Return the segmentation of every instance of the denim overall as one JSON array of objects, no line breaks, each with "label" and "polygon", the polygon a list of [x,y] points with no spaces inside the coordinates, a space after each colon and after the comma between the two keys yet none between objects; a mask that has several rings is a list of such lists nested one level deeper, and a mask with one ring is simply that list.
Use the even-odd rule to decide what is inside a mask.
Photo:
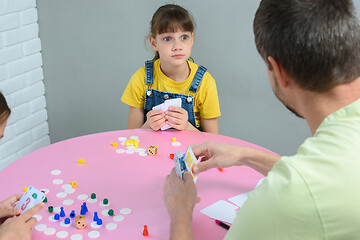
[{"label": "denim overall", "polygon": [[188,121],[195,127],[201,131],[201,127],[196,124],[194,108],[194,96],[190,96],[190,91],[195,94],[205,73],[208,70],[204,67],[200,65],[195,75],[190,87],[188,91],[188,95],[168,92],[161,91],[151,88],[151,85],[154,84],[154,61],[145,61],[146,83],[148,87],[145,91],[145,101],[144,105],[145,113],[144,123],[146,120],[146,115],[153,107],[163,103],[165,100],[170,99],[177,98],[181,98],[182,102],[182,108],[188,112]]}]

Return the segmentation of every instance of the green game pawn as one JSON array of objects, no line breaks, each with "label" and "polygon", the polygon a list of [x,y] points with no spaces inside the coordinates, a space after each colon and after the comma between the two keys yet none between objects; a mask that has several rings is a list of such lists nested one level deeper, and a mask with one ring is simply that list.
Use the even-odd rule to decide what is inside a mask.
[{"label": "green game pawn", "polygon": [[112,216],[114,215],[114,210],[112,209],[111,208],[108,212],[109,215]]},{"label": "green game pawn", "polygon": [[91,199],[96,199],[96,194],[94,193],[91,194]]},{"label": "green game pawn", "polygon": [[43,201],[45,203],[48,201],[46,196]]},{"label": "green game pawn", "polygon": [[53,211],[53,206],[49,206],[48,209],[48,210],[51,214]]},{"label": "green game pawn", "polygon": [[103,200],[103,204],[106,205],[108,204],[108,199],[106,198]]}]

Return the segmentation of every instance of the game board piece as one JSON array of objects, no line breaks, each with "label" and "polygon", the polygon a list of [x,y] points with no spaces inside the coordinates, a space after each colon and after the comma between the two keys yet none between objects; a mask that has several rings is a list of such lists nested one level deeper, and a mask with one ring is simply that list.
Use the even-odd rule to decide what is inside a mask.
[{"label": "game board piece", "polygon": [[82,204],[80,212],[81,215],[85,215],[86,214],[86,210],[84,208]]},{"label": "game board piece", "polygon": [[88,208],[87,207],[86,202],[83,202],[83,205],[82,205],[86,212],[88,212]]},{"label": "game board piece", "polygon": [[64,220],[65,224],[70,224],[70,218],[67,218]]},{"label": "game board piece", "polygon": [[223,169],[222,168],[218,168],[219,171],[222,172],[223,172]]},{"label": "game board piece", "polygon": [[54,170],[52,171],[51,172],[52,175],[57,175],[61,174],[61,170]]},{"label": "game board piece", "polygon": [[111,142],[110,144],[112,145],[110,146],[117,147],[117,143],[115,142]]},{"label": "game board piece", "polygon": [[53,206],[49,206],[48,209],[49,212],[52,213],[54,209]]},{"label": "game board piece", "polygon": [[44,230],[44,234],[48,235],[52,235],[56,233],[56,229],[54,228],[47,228]]},{"label": "game board piece", "polygon": [[173,159],[174,159],[174,154],[170,154],[170,158]]},{"label": "game board piece", "polygon": [[43,224],[39,224],[35,226],[35,230],[40,231],[40,232],[45,230],[47,227],[47,225]]},{"label": "game board piece", "polygon": [[78,196],[77,199],[80,200],[84,200],[88,198],[88,195],[84,194],[82,194]]},{"label": "game board piece", "polygon": [[133,149],[129,149],[125,150],[126,153],[131,154],[135,152]]},{"label": "game board piece", "polygon": [[177,141],[176,137],[173,137],[172,140],[172,142],[176,142]]},{"label": "game board piece", "polygon": [[65,215],[64,208],[62,207],[60,207],[61,211],[60,212],[60,217],[65,217]]},{"label": "game board piece", "polygon": [[28,187],[24,187],[24,191],[25,193],[28,189]]},{"label": "game board piece", "polygon": [[181,145],[181,143],[179,142],[172,142],[172,145],[177,147]]},{"label": "game board piece", "polygon": [[55,207],[54,210],[55,213],[59,213],[59,215],[61,210],[60,207]]},{"label": "game board piece", "polygon": [[114,211],[115,210],[111,209],[108,211],[108,215],[113,216],[114,215]]},{"label": "game board piece", "polygon": [[40,221],[42,218],[42,216],[40,215],[34,215],[32,216],[38,220],[36,221]]},{"label": "game board piece", "polygon": [[131,213],[131,209],[127,208],[124,208],[120,210],[120,213],[123,214],[130,214]]},{"label": "game board piece", "polygon": [[52,215],[47,219],[51,222],[55,222],[58,220],[55,220],[54,215]]},{"label": "game board piece", "polygon": [[100,232],[98,231],[92,231],[88,233],[88,237],[93,238],[98,238],[100,236]]},{"label": "game board piece", "polygon": [[99,225],[102,225],[102,219],[99,218],[97,221],[98,226]]},{"label": "game board piece", "polygon": [[63,183],[63,180],[61,179],[55,179],[54,181],[53,179],[53,184],[54,184],[58,185]]},{"label": "game board piece", "polygon": [[75,191],[75,189],[73,188],[68,188],[70,189],[65,189],[64,192],[68,194],[74,193]]},{"label": "game board piece", "polygon": [[[93,199],[89,198],[88,197],[87,202],[92,203],[98,202],[97,201],[97,199]],[[100,204],[101,204],[101,203],[100,202]]]},{"label": "game board piece", "polygon": [[48,200],[46,196],[43,201],[45,203],[47,203]]},{"label": "game board piece", "polygon": [[75,220],[76,226],[76,228],[81,229],[85,228],[86,226],[86,220],[84,215],[79,215],[77,216],[76,216]]},{"label": "game board piece", "polygon": [[98,219],[98,214],[95,210],[94,214],[93,221],[97,221]]},{"label": "game board piece", "polygon": [[97,221],[92,222],[90,225],[92,228],[99,228],[103,225],[99,225],[98,226]]},{"label": "game board piece", "polygon": [[126,218],[122,215],[117,215],[113,217],[113,220],[119,222],[124,220]]},{"label": "game board piece", "polygon": [[121,142],[126,141],[128,139],[125,137],[120,137],[117,139]]},{"label": "game board piece", "polygon": [[68,225],[65,221],[66,220],[60,222],[60,226],[65,227],[70,227],[71,226],[70,221]]},{"label": "game board piece", "polygon": [[60,231],[56,233],[56,236],[59,238],[65,238],[70,234],[66,231]]},{"label": "game board piece", "polygon": [[72,240],[82,240],[83,239],[83,235],[79,234],[74,234],[69,238]]},{"label": "game board piece", "polygon": [[60,219],[60,215],[59,214],[55,214],[54,217],[55,220],[59,220]]},{"label": "game board piece", "polygon": [[125,151],[126,150],[120,148],[115,151],[118,153],[124,153]]},{"label": "game board piece", "polygon": [[139,137],[137,136],[130,136],[130,139],[139,140]]},{"label": "game board piece", "polygon": [[70,214],[70,218],[75,218],[75,211],[73,209]]},{"label": "game board piece", "polygon": [[107,225],[106,223],[106,227],[105,225],[106,229],[111,230],[113,230],[117,228],[117,224],[115,223],[108,223]]},{"label": "game board piece", "polygon": [[148,147],[147,152],[148,155],[156,155],[158,153],[158,149],[157,145],[152,145]]},{"label": "game board piece", "polygon": [[73,189],[74,188],[77,186],[77,182],[73,181],[70,181],[70,185]]},{"label": "game board piece", "polygon": [[143,236],[148,236],[149,234],[148,235],[147,225],[144,225]]},{"label": "game board piece", "polygon": [[143,151],[139,152],[139,155],[142,156],[147,156],[148,155],[146,151],[144,152]]},{"label": "game board piece", "polygon": [[108,199],[106,198],[103,200],[103,204],[106,205],[109,203]]},{"label": "game board piece", "polygon": [[110,209],[105,209],[102,211],[102,215],[105,216],[109,216],[108,212],[109,210]]},{"label": "game board piece", "polygon": [[84,158],[81,159],[76,162],[82,164],[84,163],[85,163],[85,162]]},{"label": "game board piece", "polygon": [[68,194],[64,192],[60,192],[55,195],[59,198],[65,198],[67,195]]},{"label": "game board piece", "polygon": [[91,194],[91,199],[96,199],[96,194],[94,193]]},{"label": "game board piece", "polygon": [[73,204],[74,202],[75,201],[71,199],[67,199],[63,201],[63,205],[67,205],[68,206]]}]

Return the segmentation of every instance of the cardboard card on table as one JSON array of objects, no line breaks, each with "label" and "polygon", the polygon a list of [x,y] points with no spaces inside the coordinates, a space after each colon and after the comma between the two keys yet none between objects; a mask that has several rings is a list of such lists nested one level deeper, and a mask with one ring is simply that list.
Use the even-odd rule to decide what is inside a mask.
[{"label": "cardboard card on table", "polygon": [[221,200],[201,210],[200,212],[210,217],[211,218],[215,219],[232,224],[236,217],[236,213],[238,208],[239,207],[223,200]]},{"label": "cardboard card on table", "polygon": [[185,164],[187,169],[192,175],[195,183],[196,183],[198,176],[198,174],[194,174],[192,171],[192,168],[199,162],[195,156],[190,146],[189,145],[185,154]]},{"label": "cardboard card on table", "polygon": [[39,190],[32,186],[30,186],[15,206],[15,209],[20,208],[21,210],[21,214],[25,212],[41,202],[45,199],[45,194]]}]

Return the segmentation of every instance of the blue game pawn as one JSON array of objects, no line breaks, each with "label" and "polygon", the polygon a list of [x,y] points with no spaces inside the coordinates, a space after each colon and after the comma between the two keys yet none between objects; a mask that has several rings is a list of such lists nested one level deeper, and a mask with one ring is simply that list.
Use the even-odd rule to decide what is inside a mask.
[{"label": "blue game pawn", "polygon": [[99,218],[98,219],[98,214],[99,213],[95,212],[94,213],[93,221],[96,222],[97,222]]},{"label": "blue game pawn", "polygon": [[59,214],[55,214],[54,217],[55,220],[59,220],[60,219],[60,215]]},{"label": "blue game pawn", "polygon": [[102,219],[98,219],[97,221],[97,225],[102,225]]},{"label": "blue game pawn", "polygon": [[83,206],[85,210],[85,212],[88,212],[88,208],[87,207],[86,202],[83,202]]},{"label": "blue game pawn", "polygon": [[80,215],[85,215],[86,213],[86,211],[84,207],[83,206],[82,204],[81,208]]},{"label": "blue game pawn", "polygon": [[64,224],[70,224],[70,218],[66,218],[64,222],[66,223]]},{"label": "blue game pawn", "polygon": [[70,214],[71,219],[72,218],[75,218],[75,211],[73,209]]},{"label": "blue game pawn", "polygon": [[59,208],[61,209],[60,213],[60,217],[65,217],[64,207],[63,209],[63,207]]}]

